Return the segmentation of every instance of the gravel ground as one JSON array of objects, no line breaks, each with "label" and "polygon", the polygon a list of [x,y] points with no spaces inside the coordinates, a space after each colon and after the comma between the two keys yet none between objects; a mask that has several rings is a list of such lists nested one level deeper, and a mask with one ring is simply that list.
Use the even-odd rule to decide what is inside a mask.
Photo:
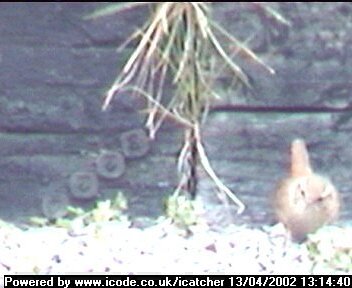
[{"label": "gravel ground", "polygon": [[[94,223],[87,226],[73,225],[71,229],[54,227],[29,228],[25,230],[9,225],[1,225],[0,232],[0,275],[20,273],[50,274],[77,273],[110,273],[137,274],[152,273],[175,274],[208,274],[212,273],[223,274],[310,274],[343,273],[343,270],[330,267],[311,258],[306,244],[295,244],[288,240],[281,225],[262,227],[261,229],[242,226],[230,225],[220,231],[211,230],[206,224],[193,226],[190,234],[178,228],[167,219],[161,219],[156,223],[144,228],[137,228],[135,224],[127,220]],[[325,229],[328,236],[342,234],[333,230],[343,228],[332,227]],[[340,238],[351,239],[351,229],[348,235],[344,234]],[[348,249],[352,250],[350,242]]]}]

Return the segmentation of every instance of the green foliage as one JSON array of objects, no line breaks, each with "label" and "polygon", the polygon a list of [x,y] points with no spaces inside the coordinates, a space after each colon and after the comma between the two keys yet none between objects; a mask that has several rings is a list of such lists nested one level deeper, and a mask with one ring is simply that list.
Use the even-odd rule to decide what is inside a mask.
[{"label": "green foliage", "polygon": [[48,226],[53,226],[57,227],[70,228],[73,221],[81,218],[83,225],[87,226],[91,224],[98,223],[113,221],[121,221],[125,219],[125,214],[124,214],[128,207],[127,199],[122,192],[117,192],[115,199],[111,200],[98,201],[96,204],[94,209],[88,211],[84,211],[83,209],[78,207],[68,206],[67,209],[68,213],[65,217],[52,220],[42,217],[31,217],[28,222],[33,226],[41,227]]},{"label": "green foliage", "polygon": [[167,198],[165,202],[165,212],[167,217],[177,226],[183,229],[187,230],[190,226],[198,224],[199,218],[195,210],[194,202],[187,197],[183,195],[176,195],[176,193]]},{"label": "green foliage", "polygon": [[[310,258],[316,263],[316,266],[325,266],[328,268],[333,269],[339,272],[352,273],[352,244],[350,243],[351,235],[347,230],[342,228],[338,228],[326,227],[314,234],[310,235],[307,243],[307,247],[309,254]],[[330,231],[333,229],[335,231]]]},{"label": "green foliage", "polygon": [[96,203],[96,208],[91,211],[85,215],[85,223],[98,223],[111,221],[116,220],[118,221],[121,220],[124,212],[127,208],[127,200],[120,191],[113,201],[109,200],[101,201]]}]

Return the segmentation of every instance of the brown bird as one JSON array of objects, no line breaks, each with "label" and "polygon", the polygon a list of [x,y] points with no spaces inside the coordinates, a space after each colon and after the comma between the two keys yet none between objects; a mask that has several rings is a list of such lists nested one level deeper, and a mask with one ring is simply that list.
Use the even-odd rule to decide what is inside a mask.
[{"label": "brown bird", "polygon": [[339,212],[340,206],[339,194],[331,182],[326,178],[314,173],[310,164],[309,155],[304,140],[300,139],[295,139],[291,145],[291,169],[289,177],[281,181],[277,189],[274,194],[274,207],[278,220],[285,225],[291,236],[292,240],[300,242],[304,240],[308,234],[314,232],[323,225],[332,221],[337,218]]}]

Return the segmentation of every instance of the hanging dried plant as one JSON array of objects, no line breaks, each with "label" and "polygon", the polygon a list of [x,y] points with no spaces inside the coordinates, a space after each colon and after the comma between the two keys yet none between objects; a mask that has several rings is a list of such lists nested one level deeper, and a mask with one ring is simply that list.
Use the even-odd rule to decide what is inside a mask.
[{"label": "hanging dried plant", "polygon": [[[209,70],[213,57],[220,57],[223,61],[224,65],[228,66],[233,73],[235,79],[244,85],[250,87],[249,79],[240,66],[236,64],[215,35],[219,33],[230,41],[240,55],[246,55],[260,65],[266,68],[271,74],[275,72],[241,42],[227,32],[220,24],[213,21],[210,16],[211,4],[207,2],[173,2],[145,3],[136,2],[123,4],[112,4],[91,14],[87,18],[91,19],[112,14],[138,6],[148,4],[152,8],[150,17],[146,24],[129,39],[139,38],[139,42],[114,83],[107,92],[103,106],[103,111],[107,108],[113,97],[122,91],[131,90],[141,95],[147,99],[147,109],[148,113],[146,124],[150,138],[154,138],[156,133],[167,116],[173,119],[184,126],[184,143],[178,159],[178,169],[181,176],[176,193],[184,189],[194,198],[197,186],[197,169],[198,161],[215,183],[221,192],[226,194],[238,207],[238,213],[244,212],[245,206],[219,179],[210,164],[202,143],[200,130],[210,103],[217,96],[214,91]],[[175,93],[166,99],[164,91],[165,80],[167,75],[171,75],[175,86]],[[277,19],[280,15],[262,6]]]}]

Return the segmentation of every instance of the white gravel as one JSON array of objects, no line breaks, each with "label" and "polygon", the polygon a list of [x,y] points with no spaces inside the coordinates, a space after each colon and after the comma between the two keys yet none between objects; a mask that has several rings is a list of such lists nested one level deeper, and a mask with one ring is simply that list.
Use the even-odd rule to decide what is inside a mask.
[{"label": "white gravel", "polygon": [[306,245],[293,244],[285,238],[283,228],[279,225],[257,229],[240,226],[230,225],[217,233],[205,225],[196,226],[192,230],[192,236],[186,236],[184,230],[178,229],[168,220],[162,220],[156,224],[143,229],[132,227],[129,221],[94,224],[69,231],[64,228],[49,227],[31,228],[24,230],[11,226],[4,226],[0,228],[0,275],[22,273],[50,274],[77,273],[99,273],[104,272],[111,273],[138,274],[151,273],[174,274],[202,274],[206,273],[229,274],[311,274],[314,268],[319,273],[342,273],[325,268],[318,269],[316,264],[309,257]]}]

